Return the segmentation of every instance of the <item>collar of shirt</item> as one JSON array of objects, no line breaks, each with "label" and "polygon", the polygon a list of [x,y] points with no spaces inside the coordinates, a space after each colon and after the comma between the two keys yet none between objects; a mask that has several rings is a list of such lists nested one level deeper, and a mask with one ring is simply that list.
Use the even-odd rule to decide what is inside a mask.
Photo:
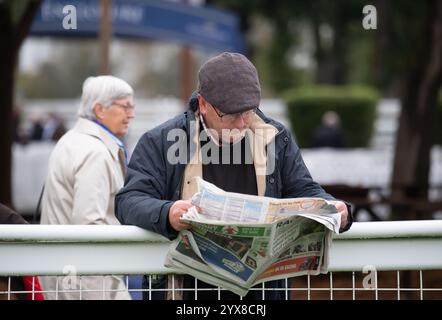
[{"label": "collar of shirt", "polygon": [[109,128],[101,123],[97,122],[99,121],[94,120],[94,124],[95,123],[104,129],[112,138],[123,151],[124,151],[125,161],[126,167],[128,163],[128,160],[127,151],[125,146],[121,140],[114,134],[112,132]]},{"label": "collar of shirt", "polygon": [[203,127],[203,129],[206,133],[207,135],[214,144],[219,147],[221,146],[219,140],[214,138],[210,130],[208,130],[203,117],[201,113],[199,113],[199,117]]}]

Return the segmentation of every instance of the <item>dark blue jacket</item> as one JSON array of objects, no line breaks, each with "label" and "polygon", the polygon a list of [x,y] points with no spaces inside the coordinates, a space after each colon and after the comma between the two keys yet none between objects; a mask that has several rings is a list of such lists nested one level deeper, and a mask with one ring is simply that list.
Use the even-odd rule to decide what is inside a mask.
[{"label": "dark blue jacket", "polygon": [[[189,137],[190,121],[194,120],[194,111],[198,105],[195,96],[189,102],[189,110],[180,115],[145,133],[140,139],[131,158],[128,168],[125,185],[116,196],[115,203],[116,216],[121,223],[127,225],[134,225],[161,234],[170,239],[176,238],[177,232],[171,229],[168,220],[168,212],[173,202],[180,199],[185,164],[170,164],[167,160],[167,152],[169,148],[176,141],[167,141],[167,135],[170,130],[178,128],[186,131]],[[299,149],[293,140],[290,131],[281,124],[265,116],[259,109],[256,113],[266,122],[277,128],[279,132],[275,138],[275,169],[273,173],[266,176],[266,196],[278,198],[315,197],[330,199],[335,199],[323,190],[320,185],[313,181],[304,163]],[[189,143],[189,138],[187,151],[191,149]]]}]

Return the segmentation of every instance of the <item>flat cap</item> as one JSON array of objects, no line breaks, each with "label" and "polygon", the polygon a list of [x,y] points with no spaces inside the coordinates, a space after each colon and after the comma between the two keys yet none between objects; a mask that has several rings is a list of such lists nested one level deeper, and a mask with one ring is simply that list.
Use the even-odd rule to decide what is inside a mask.
[{"label": "flat cap", "polygon": [[243,54],[225,52],[208,60],[200,69],[198,73],[199,88],[199,92],[203,97],[207,101],[222,112],[228,114],[242,112],[259,107],[261,95],[261,90],[257,71],[255,67]]}]

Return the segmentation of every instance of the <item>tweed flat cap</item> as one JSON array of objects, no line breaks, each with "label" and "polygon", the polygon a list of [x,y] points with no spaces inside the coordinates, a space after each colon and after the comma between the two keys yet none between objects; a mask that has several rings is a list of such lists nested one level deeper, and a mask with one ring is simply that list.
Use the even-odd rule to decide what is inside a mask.
[{"label": "tweed flat cap", "polygon": [[257,71],[253,64],[242,54],[225,52],[208,60],[200,69],[198,73],[199,88],[199,92],[203,97],[207,101],[222,112],[228,114],[242,112],[258,107],[260,102],[261,94],[261,90]]}]

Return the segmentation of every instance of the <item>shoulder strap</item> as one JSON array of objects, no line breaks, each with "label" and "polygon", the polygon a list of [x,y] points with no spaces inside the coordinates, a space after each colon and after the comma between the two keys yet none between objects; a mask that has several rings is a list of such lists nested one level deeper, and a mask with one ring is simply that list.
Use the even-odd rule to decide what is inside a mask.
[{"label": "shoulder strap", "polygon": [[43,185],[41,190],[39,198],[36,209],[33,216],[32,223],[33,224],[37,224],[39,217],[40,219],[41,213],[41,203],[45,185]]}]

